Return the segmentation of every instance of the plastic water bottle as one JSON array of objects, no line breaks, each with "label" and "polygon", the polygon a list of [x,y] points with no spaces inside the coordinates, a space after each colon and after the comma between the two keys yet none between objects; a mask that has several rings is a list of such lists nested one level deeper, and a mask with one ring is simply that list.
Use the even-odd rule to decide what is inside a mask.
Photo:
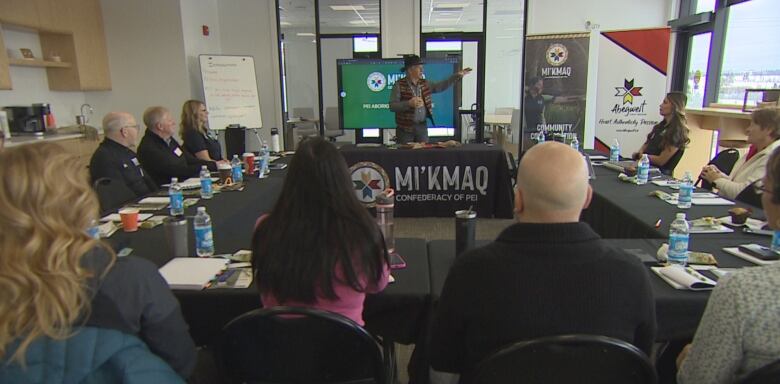
[{"label": "plastic water bottle", "polygon": [[689,228],[685,213],[677,213],[676,218],[671,224],[669,234],[668,262],[673,265],[686,266],[688,258]]},{"label": "plastic water bottle", "polygon": [[213,196],[213,191],[212,184],[211,175],[206,165],[203,165],[200,172],[201,198],[206,199],[211,199]]},{"label": "plastic water bottle", "polygon": [[779,230],[774,231],[774,232],[770,248],[774,251],[776,252],[780,252],[780,230]]},{"label": "plastic water bottle", "polygon": [[86,231],[88,235],[94,239],[99,240],[100,240],[99,222],[95,219],[91,219],[90,222],[89,226]]},{"label": "plastic water bottle", "polygon": [[616,138],[610,148],[609,160],[612,161],[619,161],[620,159],[620,145],[618,139]]},{"label": "plastic water bottle", "polygon": [[574,133],[570,145],[574,150],[579,151],[579,148],[580,144],[577,137],[576,133]]},{"label": "plastic water bottle", "polygon": [[173,177],[170,184],[169,188],[170,208],[170,216],[180,216],[184,214],[183,199],[183,195],[181,186],[178,181],[179,178]]},{"label": "plastic water bottle", "polygon": [[262,148],[262,153],[263,163],[261,169],[264,174],[268,172],[270,164],[270,152],[267,144],[263,143]]},{"label": "plastic water bottle", "polygon": [[198,207],[196,216],[195,216],[193,225],[196,239],[196,254],[200,257],[209,257],[214,255],[214,245],[211,218],[207,213],[205,207]]},{"label": "plastic water bottle", "polygon": [[234,183],[238,183],[243,181],[242,167],[242,163],[237,154],[234,154],[232,161],[231,159],[232,173],[232,178]]},{"label": "plastic water bottle", "polygon": [[650,162],[647,154],[643,154],[641,159],[638,164],[637,168],[636,183],[639,185],[643,185],[648,182]]},{"label": "plastic water bottle", "polygon": [[687,209],[691,207],[692,195],[694,187],[692,177],[690,172],[686,171],[683,178],[682,182],[680,183],[678,197],[678,208]]}]

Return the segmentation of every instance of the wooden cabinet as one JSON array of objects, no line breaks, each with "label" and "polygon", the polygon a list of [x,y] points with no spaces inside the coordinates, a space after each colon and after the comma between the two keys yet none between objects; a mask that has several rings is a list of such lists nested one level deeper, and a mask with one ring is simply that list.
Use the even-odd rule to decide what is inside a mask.
[{"label": "wooden cabinet", "polygon": [[4,42],[2,29],[0,29],[0,90],[10,90],[12,86],[9,70],[9,59],[6,52],[6,48]]},{"label": "wooden cabinet", "polygon": [[[56,91],[91,91],[112,89],[100,0],[0,0],[0,21],[12,26],[32,27],[39,33],[42,54],[47,58],[54,54],[60,56],[63,66],[51,62],[41,63],[37,66],[45,67],[50,89]],[[0,51],[0,89],[11,89],[10,77],[4,82],[3,74],[8,77],[9,63],[6,50]],[[26,5],[17,7],[11,6],[18,2]],[[21,65],[21,63],[11,61],[9,65]]]},{"label": "wooden cabinet", "polygon": [[37,29],[40,25],[36,1],[26,0],[0,0],[0,22],[31,28]]},{"label": "wooden cabinet", "polygon": [[97,148],[100,142],[99,140],[90,140],[84,137],[75,138],[56,141],[56,143],[62,146],[69,152],[77,156],[78,158],[80,167],[86,169],[89,165],[89,163],[93,154]]}]

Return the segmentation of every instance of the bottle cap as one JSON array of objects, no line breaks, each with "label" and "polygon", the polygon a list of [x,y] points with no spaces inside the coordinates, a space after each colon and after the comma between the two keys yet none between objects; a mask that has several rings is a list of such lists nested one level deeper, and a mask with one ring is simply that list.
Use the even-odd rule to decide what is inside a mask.
[{"label": "bottle cap", "polygon": [[172,177],[171,180],[171,184],[177,183],[178,182],[178,178],[176,177]]},{"label": "bottle cap", "polygon": [[197,212],[199,213],[203,212],[204,214],[206,211],[206,207],[200,206],[198,207],[197,208]]},{"label": "bottle cap", "polygon": [[201,170],[207,170],[207,166],[206,165],[202,165]]},{"label": "bottle cap", "polygon": [[392,188],[388,188],[380,193],[376,196],[376,204],[379,205],[394,205],[394,191]]},{"label": "bottle cap", "polygon": [[686,214],[684,213],[677,213],[676,216],[677,219],[681,219],[685,220],[686,218]]}]

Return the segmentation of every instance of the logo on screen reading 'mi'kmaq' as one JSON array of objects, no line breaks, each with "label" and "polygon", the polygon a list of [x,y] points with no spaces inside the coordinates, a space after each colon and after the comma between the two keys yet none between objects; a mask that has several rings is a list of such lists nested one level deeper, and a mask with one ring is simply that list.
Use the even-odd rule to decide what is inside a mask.
[{"label": "logo on screen reading 'mi'kmaq'", "polygon": [[367,80],[367,85],[370,90],[374,92],[379,92],[386,88],[386,79],[385,75],[379,72],[373,72],[368,75]]},{"label": "logo on screen reading 'mi'kmaq'", "polygon": [[356,196],[362,203],[368,207],[374,207],[376,202],[376,195],[380,193],[390,186],[389,177],[383,168],[377,164],[372,162],[359,162],[350,167],[351,178]]},{"label": "logo on screen reading 'mi'kmaq'", "polygon": [[549,46],[546,52],[546,59],[549,64],[553,66],[559,66],[565,63],[568,58],[568,49],[564,45],[559,43],[556,43]]}]

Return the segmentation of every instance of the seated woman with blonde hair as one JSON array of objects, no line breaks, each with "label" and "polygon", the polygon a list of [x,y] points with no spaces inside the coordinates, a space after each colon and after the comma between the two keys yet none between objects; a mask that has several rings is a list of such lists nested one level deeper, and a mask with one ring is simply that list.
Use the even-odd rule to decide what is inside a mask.
[{"label": "seated woman with blonde hair", "polygon": [[[780,291],[780,262],[771,265],[745,268],[721,278],[710,297],[692,343],[684,349],[678,358],[678,369],[677,382],[681,384],[698,383],[717,384],[738,382],[751,372],[780,359]],[[762,187],[760,186],[762,205],[767,217],[768,225],[775,231],[780,230],[780,150],[775,150],[769,155]]]},{"label": "seated woman with blonde hair", "polygon": [[[177,301],[153,264],[141,259],[126,257],[118,260],[110,247],[86,234],[91,222],[98,217],[98,201],[87,180],[87,173],[76,157],[54,143],[40,143],[9,148],[0,153],[0,220],[3,224],[0,234],[0,362],[0,382],[35,382],[41,377],[63,377],[63,382],[82,382],[91,378],[97,382],[117,382],[106,378],[122,376],[124,381],[181,382],[171,368],[186,378],[195,366],[195,347],[183,318]],[[66,353],[70,348],[79,353]]]},{"label": "seated woman with blonde hair", "polygon": [[780,108],[764,108],[753,111],[751,117],[751,124],[746,128],[747,142],[751,145],[747,154],[741,156],[734,165],[731,173],[727,175],[714,165],[708,165],[703,168],[700,176],[716,188],[721,196],[734,199],[749,185],[759,180],[764,176],[767,160],[776,148],[780,146]]},{"label": "seated woman with blonde hair", "polygon": [[203,102],[196,100],[188,100],[183,104],[182,108],[179,133],[183,141],[183,145],[185,149],[200,160],[211,161],[218,161],[223,160],[220,144],[216,135],[208,126],[208,111],[206,106]]}]

